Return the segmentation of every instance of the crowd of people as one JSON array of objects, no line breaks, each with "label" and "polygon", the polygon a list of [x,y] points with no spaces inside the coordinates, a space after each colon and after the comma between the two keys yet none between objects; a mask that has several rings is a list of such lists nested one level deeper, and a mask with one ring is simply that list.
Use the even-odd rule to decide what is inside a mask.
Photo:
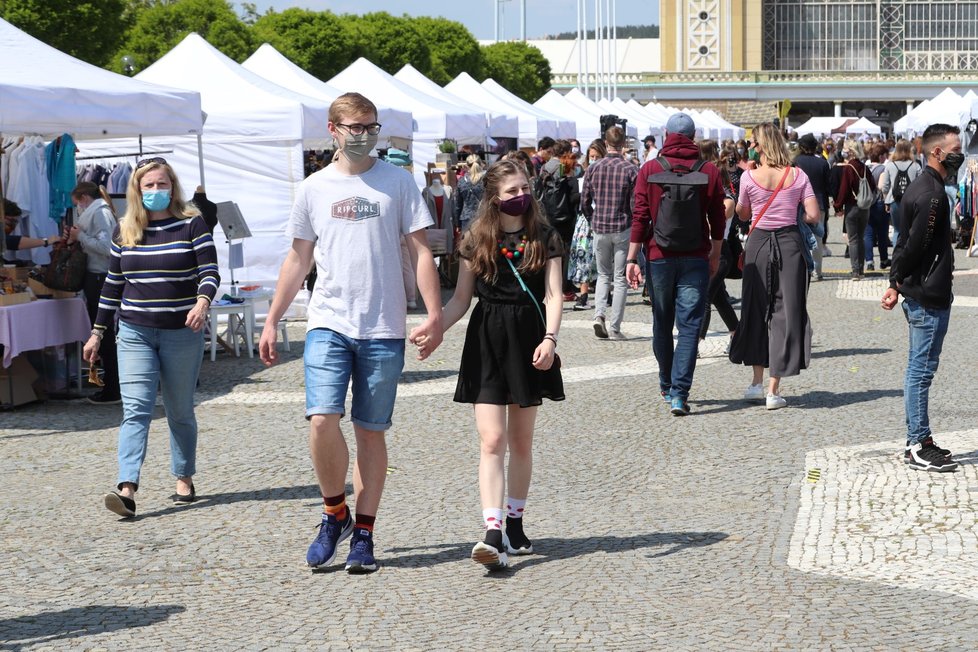
[{"label": "crowd of people", "polygon": [[[376,571],[374,532],[388,465],[385,433],[392,426],[397,389],[408,341],[424,361],[462,317],[468,314],[454,401],[471,405],[480,444],[478,482],[484,529],[470,557],[490,571],[507,567],[510,556],[534,553],[523,523],[531,483],[535,421],[542,402],[565,399],[558,346],[564,303],[592,312],[595,336],[620,341],[628,288],[647,290],[660,395],[674,417],[689,415],[698,350],[715,306],[729,335],[728,360],[751,369],[744,397],[774,411],[787,405],[780,383],[809,367],[813,327],[807,311],[808,284],[821,278],[830,206],[847,231],[853,280],[861,280],[875,245],[891,279],[880,306],[891,311],[901,294],[911,337],[905,383],[908,466],[945,472],[958,466],[951,453],[934,442],[927,413],[928,395],[950,319],[953,206],[947,191],[964,161],[957,126],[932,125],[917,144],[791,139],[773,122],[757,125],[749,142],[696,141],[694,120],[682,112],[669,117],[661,144],[647,137],[639,165],[628,152],[625,131],[616,124],[583,150],[577,141],[542,140],[534,155],[514,150],[490,165],[474,154],[466,159],[452,213],[459,230],[458,274],[453,297],[442,307],[439,274],[425,232],[433,223],[431,209],[406,170],[371,156],[381,130],[372,101],[350,92],[331,104],[328,127],[337,147],[330,163],[300,184],[287,228],[291,241],[259,342],[259,356],[267,366],[277,362],[278,323],[315,264],[318,278],[308,304],[304,373],[310,454],[324,504],[317,534],[305,557],[310,568],[332,566],[344,539],[352,539],[344,568],[352,574]],[[123,401],[117,487],[103,498],[108,510],[132,518],[157,385],[162,386],[178,505],[194,502],[197,432],[192,399],[203,350],[202,328],[220,282],[209,225],[183,196],[176,174],[164,159],[139,161],[127,187],[128,206],[117,222],[95,187],[79,186],[71,196],[82,219],[64,236],[91,251],[90,283],[102,285],[91,305],[94,327],[83,353],[89,363],[106,358],[106,372],[115,376],[105,390]],[[407,333],[408,298],[401,285],[403,260],[410,261],[427,315]],[[352,461],[341,423],[350,386],[356,458],[352,466],[354,506],[347,506],[346,484]],[[729,274],[742,277],[741,310],[736,312],[724,285]],[[892,261],[888,218],[895,218]]]}]

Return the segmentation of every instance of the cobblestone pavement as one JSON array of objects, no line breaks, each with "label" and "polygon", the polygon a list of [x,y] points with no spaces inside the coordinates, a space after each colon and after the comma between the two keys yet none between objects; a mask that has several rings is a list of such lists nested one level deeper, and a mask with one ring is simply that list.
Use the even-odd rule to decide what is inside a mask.
[{"label": "cobblestone pavement", "polygon": [[[135,521],[121,521],[102,507],[101,496],[113,484],[119,407],[52,401],[0,414],[0,448],[4,469],[0,498],[0,650],[42,649],[629,650],[863,650],[975,649],[978,645],[978,555],[974,511],[978,478],[972,335],[978,326],[978,276],[962,273],[942,363],[931,396],[935,437],[963,462],[956,474],[910,472],[901,462],[903,429],[902,384],[908,333],[901,312],[884,313],[877,304],[883,281],[842,282],[846,260],[832,256],[825,265],[840,274],[811,286],[810,306],[815,332],[812,368],[782,384],[789,407],[773,413],[740,400],[751,374],[725,361],[725,333],[711,333],[702,352],[687,418],[673,418],[657,396],[655,365],[650,352],[650,309],[631,293],[622,342],[598,341],[590,328],[590,314],[567,310],[560,340],[568,400],[541,408],[526,529],[538,554],[517,559],[509,571],[489,576],[467,556],[482,531],[476,481],[478,446],[470,407],[450,401],[464,332],[459,325],[430,360],[407,362],[389,441],[391,466],[376,533],[380,570],[371,576],[309,572],[304,552],[315,533],[320,503],[307,452],[307,425],[302,417],[301,324],[293,325],[293,349],[270,371],[249,358],[205,360],[201,374],[198,503],[172,507],[165,420],[154,420]],[[978,267],[962,256],[959,269]]]}]

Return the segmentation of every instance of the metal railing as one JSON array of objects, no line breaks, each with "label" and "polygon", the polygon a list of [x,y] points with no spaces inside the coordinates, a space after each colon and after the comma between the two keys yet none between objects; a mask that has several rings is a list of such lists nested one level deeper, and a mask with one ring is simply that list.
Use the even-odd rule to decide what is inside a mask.
[{"label": "metal railing", "polygon": [[[874,70],[870,71],[735,71],[721,72],[711,71],[695,72],[621,73],[616,76],[618,85],[630,85],[728,83],[750,84],[785,83],[900,82],[929,81],[973,81],[978,85],[978,73],[972,70],[919,70],[909,71]],[[554,74],[551,78],[552,87],[562,88],[578,86],[578,74]],[[587,84],[594,84],[597,79],[596,74],[587,75]]]}]

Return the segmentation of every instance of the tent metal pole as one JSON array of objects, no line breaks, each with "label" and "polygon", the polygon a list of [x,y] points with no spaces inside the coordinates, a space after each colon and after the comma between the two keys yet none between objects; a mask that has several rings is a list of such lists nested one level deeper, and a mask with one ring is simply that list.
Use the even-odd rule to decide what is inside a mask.
[{"label": "tent metal pole", "polygon": [[200,185],[206,188],[205,184],[204,171],[204,166],[202,146],[202,134],[198,132],[197,137],[198,160],[199,166],[199,171]]}]

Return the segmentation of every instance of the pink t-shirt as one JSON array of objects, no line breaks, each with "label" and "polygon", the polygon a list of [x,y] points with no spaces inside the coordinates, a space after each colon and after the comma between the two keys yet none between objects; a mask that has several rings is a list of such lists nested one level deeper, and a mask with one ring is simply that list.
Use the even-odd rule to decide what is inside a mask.
[{"label": "pink t-shirt", "polygon": [[[758,223],[756,228],[764,230],[772,230],[797,224],[797,209],[799,204],[809,197],[815,197],[809,178],[801,168],[793,168],[795,176],[793,183],[784,186]],[[747,171],[741,178],[738,206],[751,208],[751,224],[757,215],[767,203],[774,191],[762,187],[753,179],[751,171]]]}]

